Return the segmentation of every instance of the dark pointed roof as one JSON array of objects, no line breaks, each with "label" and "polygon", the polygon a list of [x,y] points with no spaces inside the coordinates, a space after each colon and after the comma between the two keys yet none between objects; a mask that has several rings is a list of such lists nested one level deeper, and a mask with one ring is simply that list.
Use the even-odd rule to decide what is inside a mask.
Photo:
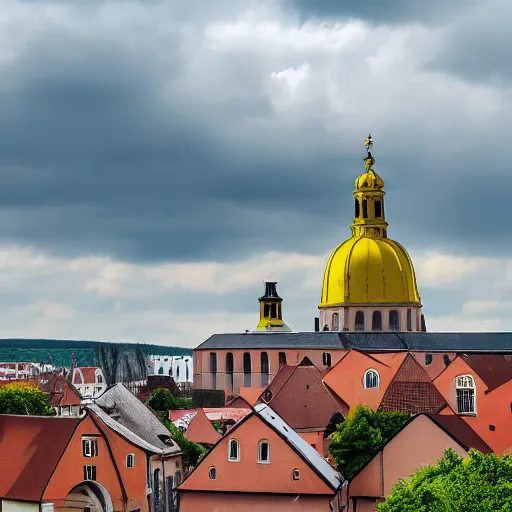
[{"label": "dark pointed roof", "polygon": [[502,355],[496,354],[469,354],[471,355],[462,354],[462,358],[484,382],[488,389],[486,392],[488,393],[512,379],[512,367]]},{"label": "dark pointed roof", "polygon": [[432,382],[427,373],[411,354],[408,354],[397,371],[390,383],[383,397],[378,411],[402,411],[410,414],[427,413],[436,413],[448,405],[439,391]]},{"label": "dark pointed roof", "polygon": [[[325,429],[329,423],[333,415],[340,410],[338,405],[322,381],[322,374],[311,362],[306,356],[301,363],[295,367],[285,366],[281,368],[267,388],[262,394],[262,399],[266,402],[294,429],[310,429],[314,428]],[[267,400],[267,390],[272,390],[272,397]],[[277,377],[278,382],[272,385]]]}]

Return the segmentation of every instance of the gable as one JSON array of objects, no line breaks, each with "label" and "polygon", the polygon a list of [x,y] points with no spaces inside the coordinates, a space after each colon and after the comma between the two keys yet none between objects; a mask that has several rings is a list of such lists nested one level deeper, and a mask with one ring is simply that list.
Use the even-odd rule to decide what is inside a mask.
[{"label": "gable", "polygon": [[[236,426],[221,439],[203,459],[195,469],[180,486],[180,492],[189,490],[258,493],[309,494],[332,495],[332,490],[306,463],[291,447],[286,441],[256,415],[252,414]],[[262,439],[268,440],[270,451],[270,464],[258,464],[258,442]],[[228,462],[228,448],[230,439],[237,439],[240,444],[240,462]],[[216,481],[211,481],[208,474],[210,466],[216,468]],[[292,476],[294,468],[300,471],[300,480],[293,480]]]},{"label": "gable", "polygon": [[402,411],[410,414],[427,413],[436,413],[448,405],[439,391],[432,382],[429,376],[422,367],[411,354],[408,354],[404,361],[394,376],[384,394],[383,398],[379,407],[379,411]]},{"label": "gable", "polygon": [[221,436],[215,429],[204,413],[203,409],[199,409],[189,424],[185,434],[187,440],[201,444],[213,445],[219,440]]},{"label": "gable", "polygon": [[322,377],[316,366],[297,366],[289,377],[269,403],[272,409],[287,423],[294,429],[326,428],[334,414],[340,409],[322,382]]}]

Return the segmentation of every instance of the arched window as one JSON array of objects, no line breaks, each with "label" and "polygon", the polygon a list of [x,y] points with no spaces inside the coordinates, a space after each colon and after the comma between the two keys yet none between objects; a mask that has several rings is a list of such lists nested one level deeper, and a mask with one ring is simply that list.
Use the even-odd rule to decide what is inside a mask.
[{"label": "arched window", "polygon": [[97,374],[96,377],[96,383],[102,383],[103,381],[102,375],[101,374]]},{"label": "arched window", "polygon": [[323,365],[327,367],[330,367],[331,365],[331,354],[327,352],[323,353]]},{"label": "arched window", "polygon": [[412,331],[412,311],[411,309],[407,309],[407,331]]},{"label": "arched window", "polygon": [[364,388],[378,388],[380,385],[380,379],[379,374],[376,370],[372,369],[368,369],[365,373],[363,378],[363,382]]},{"label": "arched window", "polygon": [[134,466],[135,459],[135,455],[131,453],[126,455],[126,467],[129,468],[133,468]]},{"label": "arched window", "polygon": [[179,379],[180,375],[180,370],[179,363],[176,369],[176,379]]},{"label": "arched window", "polygon": [[160,375],[163,375],[164,374],[164,370],[163,367],[160,367],[158,371],[159,376]]},{"label": "arched window", "polygon": [[250,353],[247,352],[243,354],[243,362],[244,382],[244,386],[246,387],[250,387],[251,385],[251,357]]},{"label": "arched window", "polygon": [[226,355],[226,385],[227,389],[233,389],[233,381],[234,365],[234,361],[233,354],[229,351]]},{"label": "arched window", "polygon": [[[212,382],[212,385],[213,389],[217,389],[217,354],[213,352],[211,353],[210,354],[210,370]],[[177,378],[178,376],[178,366],[176,372]]]},{"label": "arched window", "polygon": [[377,218],[383,217],[382,216],[382,204],[380,200],[375,200],[374,204],[375,216]]},{"label": "arched window", "polygon": [[363,199],[362,203],[362,207],[363,219],[367,219],[368,217],[368,207],[367,200],[365,199]]},{"label": "arched window", "polygon": [[364,312],[360,311],[357,311],[355,317],[355,331],[364,331],[365,329],[365,323]]},{"label": "arched window", "polygon": [[269,360],[267,352],[261,352],[260,357],[261,379],[261,384],[264,388],[268,385],[269,381]]},{"label": "arched window", "polygon": [[293,480],[299,480],[300,478],[300,473],[299,469],[295,468],[292,474]]},{"label": "arched window", "polygon": [[457,405],[457,410],[458,414],[476,414],[475,399],[475,383],[473,377],[470,375],[464,375],[456,377],[455,382]]},{"label": "arched window", "polygon": [[187,382],[190,381],[190,370],[189,366],[190,360],[186,360],[185,362],[186,380]]},{"label": "arched window", "polygon": [[214,467],[210,467],[208,472],[210,480],[216,480],[216,468]]},{"label": "arched window", "polygon": [[355,218],[359,218],[360,214],[360,204],[358,198],[355,198]]},{"label": "arched window", "polygon": [[380,311],[374,311],[372,317],[372,331],[382,331],[382,316]]},{"label": "arched window", "polygon": [[172,376],[172,367],[170,367],[169,370],[169,376],[173,377]]},{"label": "arched window", "polygon": [[270,462],[270,450],[268,440],[264,439],[263,439],[258,442],[258,463],[265,464],[269,464]]},{"label": "arched window", "polygon": [[391,310],[389,313],[389,330],[392,331],[399,331],[400,329],[399,313],[395,310]]},{"label": "arched window", "polygon": [[421,330],[422,332],[426,332],[426,324],[424,314],[421,314]]},{"label": "arched window", "polygon": [[236,462],[240,461],[239,441],[235,439],[230,439],[228,445],[228,460],[234,462]]},{"label": "arched window", "polygon": [[332,331],[338,331],[339,329],[339,313],[333,313],[332,316]]},{"label": "arched window", "polygon": [[287,364],[286,352],[279,352],[279,367],[280,367]]}]

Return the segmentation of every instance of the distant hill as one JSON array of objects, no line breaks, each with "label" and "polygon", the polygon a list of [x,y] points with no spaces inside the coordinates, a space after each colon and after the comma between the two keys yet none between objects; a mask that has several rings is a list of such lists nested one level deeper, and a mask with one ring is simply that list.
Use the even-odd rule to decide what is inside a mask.
[{"label": "distant hill", "polygon": [[[0,362],[48,362],[50,353],[55,366],[71,366],[71,354],[75,352],[78,366],[97,366],[96,353],[96,348],[102,342],[94,341],[68,340],[34,339],[0,339]],[[147,355],[192,356],[192,350],[187,348],[149,344],[138,344]],[[130,352],[135,348],[136,344],[128,343],[116,343],[125,351]]]}]

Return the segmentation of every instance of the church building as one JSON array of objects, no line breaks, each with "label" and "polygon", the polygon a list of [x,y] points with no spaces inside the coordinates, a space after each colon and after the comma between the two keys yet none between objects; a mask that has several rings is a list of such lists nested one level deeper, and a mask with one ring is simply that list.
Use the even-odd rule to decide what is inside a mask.
[{"label": "church building", "polygon": [[330,369],[352,349],[369,352],[400,352],[426,353],[421,357],[425,361],[437,360],[451,361],[454,354],[462,352],[512,352],[512,333],[426,333],[426,325],[412,261],[404,246],[388,237],[388,224],[385,217],[384,182],[374,169],[375,160],[371,152],[373,141],[370,135],[366,140],[365,171],[355,180],[354,201],[354,218],[350,227],[352,236],[334,248],[326,264],[314,332],[292,332],[283,319],[283,300],[278,294],[275,282],[266,282],[264,295],[260,299],[260,320],[254,332],[213,335],[194,350],[194,389],[224,389],[226,396],[239,394],[241,388],[265,388],[283,365],[298,365],[305,357],[322,371]]}]

